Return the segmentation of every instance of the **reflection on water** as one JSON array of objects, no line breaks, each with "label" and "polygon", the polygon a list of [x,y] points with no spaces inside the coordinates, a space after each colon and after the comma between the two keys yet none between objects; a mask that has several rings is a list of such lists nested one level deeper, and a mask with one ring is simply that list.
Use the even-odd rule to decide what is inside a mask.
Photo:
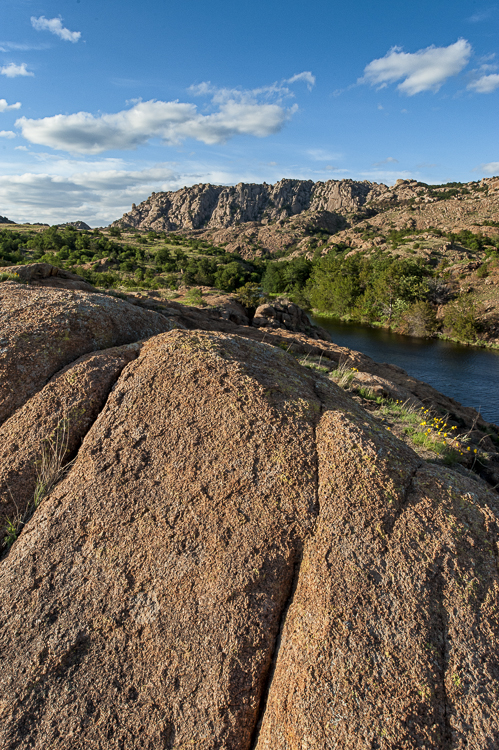
[{"label": "reflection on water", "polygon": [[316,317],[311,318],[330,333],[334,343],[365,353],[379,363],[391,363],[401,367],[414,377],[431,385],[441,392],[467,406],[471,406],[480,411],[484,418],[499,425],[499,352],[469,347],[437,339],[423,339],[405,336],[381,329],[356,324],[344,323],[327,318]]}]

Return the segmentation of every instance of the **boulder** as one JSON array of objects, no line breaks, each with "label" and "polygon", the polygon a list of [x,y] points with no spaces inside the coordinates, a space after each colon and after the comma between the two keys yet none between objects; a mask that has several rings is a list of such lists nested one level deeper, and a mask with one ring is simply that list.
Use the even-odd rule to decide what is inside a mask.
[{"label": "boulder", "polygon": [[259,306],[256,310],[251,324],[256,327],[262,327],[281,328],[296,332],[306,333],[313,338],[326,341],[330,341],[330,335],[322,328],[311,322],[306,313],[298,306],[285,299],[275,299],[272,304],[265,303]]},{"label": "boulder", "polygon": [[87,291],[97,291],[94,287],[85,281],[81,276],[60,268],[54,266],[48,263],[31,263],[25,265],[4,267],[0,269],[0,273],[6,273],[19,276],[21,282],[37,287],[51,287]]},{"label": "boulder", "polygon": [[328,379],[300,366],[292,356],[269,345],[222,333],[178,330],[151,337],[120,374],[101,411],[86,433],[74,464],[34,514],[0,566],[0,743],[7,750],[89,748],[196,748],[212,750],[335,748],[493,748],[499,743],[498,680],[498,495],[483,484],[425,463]]},{"label": "boulder", "polygon": [[158,313],[135,307],[120,299],[102,294],[46,288],[38,288],[14,282],[3,282],[0,286],[0,425],[34,394],[43,387],[54,374],[86,353],[134,342],[171,329],[174,325]]}]

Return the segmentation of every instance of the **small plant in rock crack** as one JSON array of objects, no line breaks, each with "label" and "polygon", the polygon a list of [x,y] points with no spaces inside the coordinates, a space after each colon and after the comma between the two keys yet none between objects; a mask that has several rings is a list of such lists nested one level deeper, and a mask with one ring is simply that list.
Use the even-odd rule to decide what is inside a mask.
[{"label": "small plant in rock crack", "polygon": [[63,418],[59,423],[50,437],[45,440],[42,445],[40,458],[37,465],[37,479],[33,499],[28,505],[24,513],[20,514],[16,501],[12,498],[17,510],[16,518],[8,518],[4,529],[5,535],[3,540],[5,548],[10,548],[18,537],[22,529],[27,523],[44,498],[49,494],[73,462],[64,464],[64,460],[67,454],[69,445],[69,422],[68,418]]},{"label": "small plant in rock crack", "polygon": [[50,437],[46,439],[42,447],[41,457],[37,469],[37,482],[35,488],[33,503],[35,509],[37,508],[44,497],[49,494],[55,485],[60,479],[67,468],[69,464],[64,465],[64,459],[68,451],[69,441],[69,423],[67,418],[63,418],[58,425]]}]

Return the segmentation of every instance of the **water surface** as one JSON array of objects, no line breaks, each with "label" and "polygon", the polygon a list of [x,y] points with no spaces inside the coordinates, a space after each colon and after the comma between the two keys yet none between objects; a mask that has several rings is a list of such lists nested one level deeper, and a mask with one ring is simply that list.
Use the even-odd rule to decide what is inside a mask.
[{"label": "water surface", "polygon": [[328,318],[313,316],[313,321],[327,330],[330,334],[334,343],[365,353],[377,362],[394,364],[400,366],[412,376],[429,384],[441,392],[467,406],[471,406],[480,411],[486,420],[499,424],[499,351],[469,347],[438,339],[424,339],[397,334],[386,330],[357,324],[345,323]]}]

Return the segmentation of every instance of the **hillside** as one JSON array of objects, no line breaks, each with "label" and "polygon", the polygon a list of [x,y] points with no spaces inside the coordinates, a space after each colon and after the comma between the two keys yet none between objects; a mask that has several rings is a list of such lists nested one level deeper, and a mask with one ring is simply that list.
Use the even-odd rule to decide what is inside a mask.
[{"label": "hillside", "polygon": [[318,182],[284,179],[274,185],[239,184],[233,187],[198,185],[173,192],[154,193],[112,225],[159,231],[193,233],[218,245],[223,243],[230,252],[239,251],[244,258],[265,252],[273,254],[293,248],[301,252],[316,248],[319,241],[330,235],[359,247],[353,229],[362,230],[370,225],[387,230],[391,228],[426,230],[433,227],[448,233],[473,228],[475,232],[482,231],[486,235],[497,234],[488,223],[499,221],[499,178],[487,178],[477,182],[431,186],[412,180],[399,180],[392,188],[382,184],[349,180]]},{"label": "hillside", "polygon": [[194,303],[209,304],[209,297],[221,293],[235,294],[251,319],[258,306],[282,295],[305,309],[340,318],[384,327],[413,336],[439,336],[482,346],[499,346],[499,179],[493,178],[474,183],[431,186],[404,180],[391,187],[366,182],[336,181],[315,184],[310,181],[283,180],[275,185],[240,185],[228,188],[203,184],[171,193],[155,194],[105,230],[90,230],[80,222],[55,227],[6,225],[0,231],[0,264],[6,267],[40,261],[80,275],[92,286],[139,293],[154,291]]}]

